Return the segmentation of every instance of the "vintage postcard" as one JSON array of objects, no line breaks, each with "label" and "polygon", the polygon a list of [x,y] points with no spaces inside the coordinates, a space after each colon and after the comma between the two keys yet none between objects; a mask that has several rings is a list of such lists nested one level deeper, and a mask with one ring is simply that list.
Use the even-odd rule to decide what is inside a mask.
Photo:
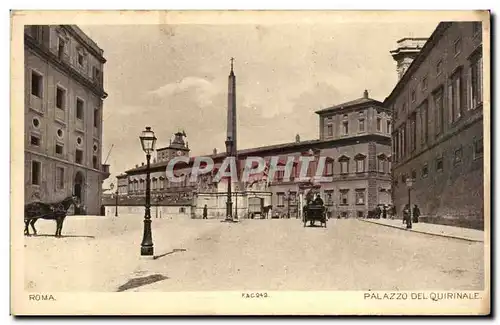
[{"label": "vintage postcard", "polygon": [[490,12],[483,11],[11,11],[11,192],[11,314],[17,315],[490,315]]}]

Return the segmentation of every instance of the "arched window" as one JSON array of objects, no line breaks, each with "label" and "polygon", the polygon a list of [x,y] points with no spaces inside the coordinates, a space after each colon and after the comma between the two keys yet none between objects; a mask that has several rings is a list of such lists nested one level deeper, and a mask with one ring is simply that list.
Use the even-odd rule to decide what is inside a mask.
[{"label": "arched window", "polygon": [[325,163],[325,169],[324,176],[331,176],[333,175],[334,165],[334,159],[327,157]]},{"label": "arched window", "polygon": [[338,160],[340,164],[340,174],[348,174],[349,172],[349,168],[350,158],[344,155],[342,155]]},{"label": "arched window", "polygon": [[366,155],[362,154],[358,154],[355,156],[356,166],[356,173],[362,173],[366,172]]}]

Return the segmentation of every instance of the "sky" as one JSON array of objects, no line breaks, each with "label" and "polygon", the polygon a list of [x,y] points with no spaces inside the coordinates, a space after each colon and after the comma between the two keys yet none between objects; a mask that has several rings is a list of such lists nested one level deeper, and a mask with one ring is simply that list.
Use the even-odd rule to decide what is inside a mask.
[{"label": "sky", "polygon": [[110,164],[111,176],[104,184],[105,189],[112,182],[116,183],[116,175],[146,161],[140,144],[139,135],[146,126],[151,126],[158,139],[156,148],[167,147],[176,130],[185,130],[192,155],[211,154],[214,148],[223,152],[226,129],[228,76],[230,69],[230,58],[235,57],[234,70],[236,77],[238,148],[242,149],[295,141],[296,133],[303,140],[317,139],[319,134],[317,110],[361,97],[367,88],[370,98],[383,101],[397,83],[396,64],[389,51],[395,49],[397,40],[406,37],[428,37],[439,22],[382,23],[276,24],[202,25],[187,24],[173,25],[79,25],[103,50],[107,61],[104,67],[104,86],[108,96],[104,101],[103,124],[103,162]]}]

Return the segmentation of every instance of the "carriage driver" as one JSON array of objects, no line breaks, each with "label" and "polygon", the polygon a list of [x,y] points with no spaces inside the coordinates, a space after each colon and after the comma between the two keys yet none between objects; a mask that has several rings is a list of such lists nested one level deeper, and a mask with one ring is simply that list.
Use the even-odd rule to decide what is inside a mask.
[{"label": "carriage driver", "polygon": [[314,199],[314,204],[323,206],[324,204],[324,203],[318,192],[316,195],[315,201]]}]

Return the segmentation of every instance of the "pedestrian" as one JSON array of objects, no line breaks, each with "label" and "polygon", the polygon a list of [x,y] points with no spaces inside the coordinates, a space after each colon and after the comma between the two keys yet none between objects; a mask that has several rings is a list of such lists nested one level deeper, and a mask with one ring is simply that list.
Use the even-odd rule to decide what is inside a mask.
[{"label": "pedestrian", "polygon": [[383,219],[387,219],[387,212],[388,208],[387,205],[384,205],[383,208],[383,212],[382,210],[383,216],[382,214]]},{"label": "pedestrian", "polygon": [[208,209],[206,203],[203,209],[203,219],[208,219],[207,215],[208,213]]},{"label": "pedestrian", "polygon": [[409,224],[411,220],[410,219],[410,209],[411,209],[409,205],[407,204],[406,204],[403,209],[403,224]]},{"label": "pedestrian", "polygon": [[391,210],[390,215],[391,213],[391,219],[395,219],[397,217],[397,213],[395,205],[392,205],[390,209]]},{"label": "pedestrian", "polygon": [[414,223],[418,223],[419,221],[420,211],[417,205],[415,203],[413,210],[413,221]]}]

